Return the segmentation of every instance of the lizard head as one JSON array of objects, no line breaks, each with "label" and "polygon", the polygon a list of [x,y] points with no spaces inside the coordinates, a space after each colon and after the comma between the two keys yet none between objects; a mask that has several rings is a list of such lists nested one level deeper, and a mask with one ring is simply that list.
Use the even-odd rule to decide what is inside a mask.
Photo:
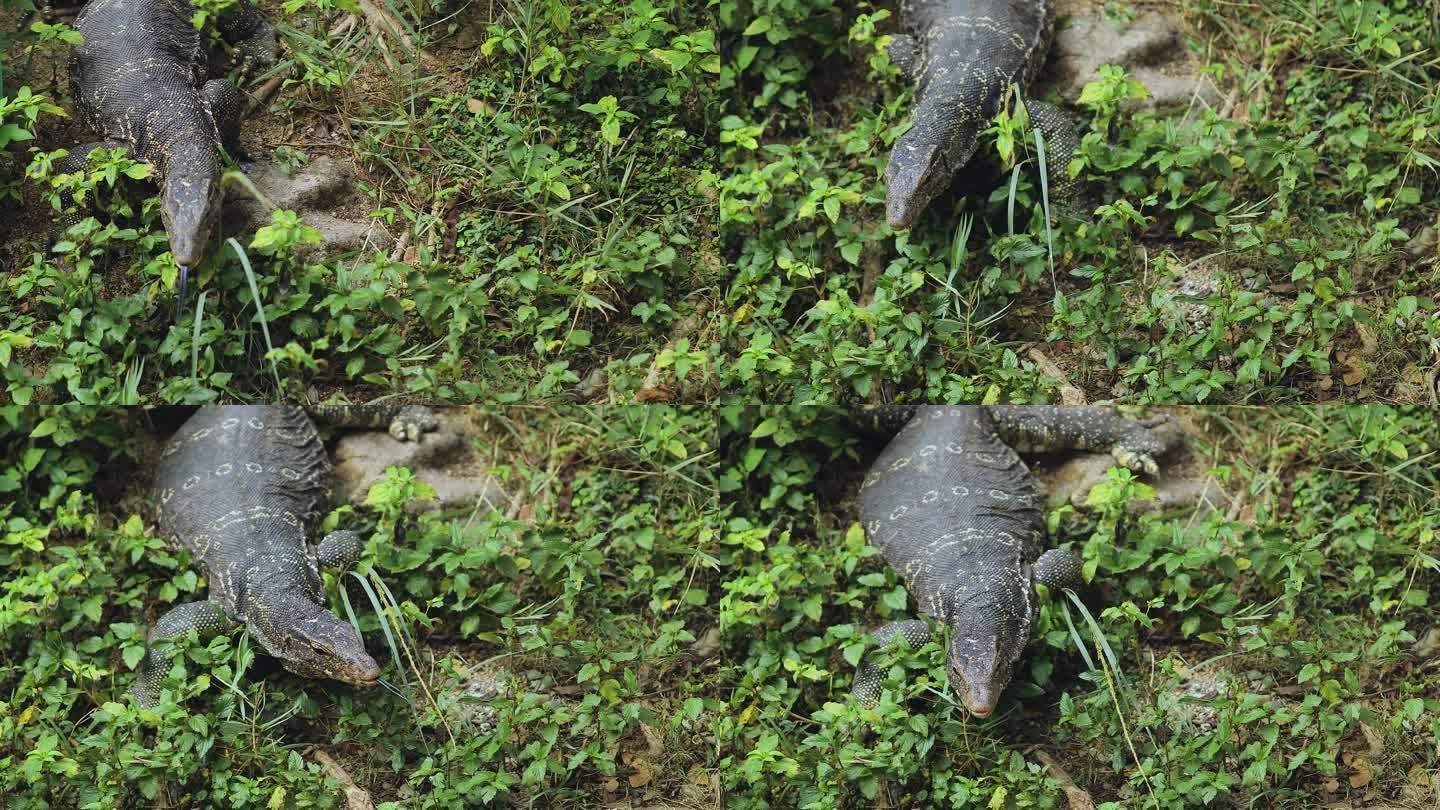
[{"label": "lizard head", "polygon": [[161,217],[168,236],[172,254],[178,266],[194,268],[202,259],[218,218],[221,205],[221,168],[218,157],[213,148],[203,145],[178,145],[172,148],[163,171]]},{"label": "lizard head", "polygon": [[1002,692],[1011,679],[1015,665],[1028,639],[1029,624],[1028,611],[1023,608],[1015,611],[999,609],[998,604],[963,609],[952,621],[947,653],[947,673],[952,686],[969,712],[978,717],[987,717],[994,711]]},{"label": "lizard head", "polygon": [[247,624],[268,652],[279,659],[286,670],[302,676],[333,679],[357,686],[375,686],[380,677],[380,666],[366,651],[363,641],[354,628],[323,607],[293,594],[256,594]]},{"label": "lizard head", "polygon": [[929,128],[914,127],[899,138],[893,148],[886,171],[887,201],[887,220],[890,227],[897,229],[910,227],[930,203],[947,189],[959,168],[969,161],[978,144],[977,134],[968,127],[958,137],[958,143],[946,144],[947,138],[939,137]]}]

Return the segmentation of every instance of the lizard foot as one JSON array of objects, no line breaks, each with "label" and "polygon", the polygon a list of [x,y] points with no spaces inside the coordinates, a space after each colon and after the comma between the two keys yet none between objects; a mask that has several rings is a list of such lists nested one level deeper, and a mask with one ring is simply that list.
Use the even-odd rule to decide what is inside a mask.
[{"label": "lizard foot", "polygon": [[398,441],[419,441],[424,433],[432,431],[438,427],[438,423],[434,414],[428,407],[417,405],[408,405],[401,408],[391,421],[388,432]]},{"label": "lizard foot", "polygon": [[1143,472],[1150,475],[1158,474],[1158,465],[1153,456],[1144,450],[1120,445],[1111,448],[1111,456],[1121,465],[1135,472]]},{"label": "lizard foot", "polygon": [[[916,649],[931,640],[932,634],[927,624],[920,620],[901,620],[890,622],[875,631],[871,637],[874,648],[881,648],[891,643],[898,636],[902,636],[911,649]],[[868,708],[874,706],[878,700],[881,691],[880,686],[886,673],[879,665],[872,662],[862,662],[858,669],[853,682],[852,695],[860,706]]]}]

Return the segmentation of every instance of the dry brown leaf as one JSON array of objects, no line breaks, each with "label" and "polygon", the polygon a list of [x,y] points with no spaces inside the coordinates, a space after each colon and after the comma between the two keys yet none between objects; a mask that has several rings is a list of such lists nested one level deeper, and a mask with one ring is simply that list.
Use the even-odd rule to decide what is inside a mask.
[{"label": "dry brown leaf", "polygon": [[641,729],[647,743],[647,755],[652,761],[661,758],[664,753],[664,737],[663,732],[656,728],[647,724],[641,723]]},{"label": "dry brown leaf", "polygon": [[1339,352],[1338,359],[1346,366],[1346,370],[1342,376],[1342,381],[1348,386],[1356,386],[1367,378],[1368,372],[1362,360],[1352,353],[1346,352]]},{"label": "dry brown leaf", "polygon": [[1340,786],[1338,781],[1332,778],[1322,785],[1323,792],[1332,793],[1339,791]]},{"label": "dry brown leaf", "polygon": [[488,103],[480,99],[474,98],[466,100],[466,106],[469,111],[475,114],[493,114],[493,110]]},{"label": "dry brown leaf", "polygon": [[1357,755],[1352,758],[1351,765],[1356,771],[1347,779],[1352,788],[1362,788],[1369,784],[1372,780],[1373,776],[1373,772],[1368,759],[1363,756]]},{"label": "dry brown leaf", "polygon": [[617,779],[611,778],[604,783],[603,787],[606,793],[613,793],[619,791],[619,783]]},{"label": "dry brown leaf", "polygon": [[627,781],[632,788],[637,788],[642,787],[650,783],[652,776],[651,766],[647,760],[642,757],[635,756],[630,764],[636,771],[629,776]]},{"label": "dry brown leaf", "polygon": [[1370,758],[1375,759],[1381,758],[1385,752],[1385,746],[1383,738],[1377,730],[1367,724],[1362,723],[1361,726],[1362,733],[1366,741]]}]

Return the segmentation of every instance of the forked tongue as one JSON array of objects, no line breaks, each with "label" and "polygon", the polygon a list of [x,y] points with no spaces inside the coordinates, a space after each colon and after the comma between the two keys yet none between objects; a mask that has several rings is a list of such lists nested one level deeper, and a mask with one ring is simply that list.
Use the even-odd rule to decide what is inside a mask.
[{"label": "forked tongue", "polygon": [[174,321],[178,322],[182,318],[185,311],[186,294],[189,266],[182,263],[179,267],[179,273],[176,287],[177,297]]},{"label": "forked tongue", "polygon": [[391,682],[383,678],[378,678],[376,683],[385,689],[408,703],[410,699],[407,695]]}]

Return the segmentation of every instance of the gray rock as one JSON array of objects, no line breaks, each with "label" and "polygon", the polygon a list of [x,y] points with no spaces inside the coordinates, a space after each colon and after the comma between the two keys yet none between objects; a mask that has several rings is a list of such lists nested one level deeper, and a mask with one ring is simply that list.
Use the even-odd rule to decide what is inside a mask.
[{"label": "gray rock", "polygon": [[498,712],[490,703],[505,694],[516,677],[512,672],[499,667],[481,666],[461,671],[464,679],[452,685],[449,690],[456,699],[447,703],[451,717],[469,726],[478,733],[489,733],[495,730]]},{"label": "gray rock", "polygon": [[1207,329],[1213,319],[1211,307],[1202,300],[1216,295],[1222,291],[1224,279],[1222,272],[1209,261],[1193,261],[1175,268],[1173,293],[1168,302],[1175,316],[1196,328]]},{"label": "gray rock", "polygon": [[575,396],[578,401],[586,402],[595,400],[605,395],[608,389],[609,381],[608,370],[603,366],[598,366],[591,371],[582,381],[575,386]]},{"label": "gray rock", "polygon": [[469,443],[468,428],[463,413],[443,411],[436,415],[440,425],[435,432],[424,435],[419,442],[398,442],[385,432],[376,431],[350,434],[340,440],[335,451],[337,496],[348,502],[361,502],[372,485],[382,480],[389,466],[405,467],[436,490],[435,500],[412,502],[411,509],[416,512],[462,508],[501,509],[509,499],[501,484],[485,472]]},{"label": "gray rock", "polygon": [[1142,15],[1128,24],[1118,24],[1102,16],[1074,16],[1067,27],[1057,30],[1053,49],[1057,88],[1063,97],[1073,102],[1078,99],[1085,85],[1099,77],[1099,68],[1104,65],[1120,65],[1150,90],[1152,98],[1133,103],[1142,110],[1191,105],[1197,101],[1210,106],[1219,105],[1220,91],[1209,77],[1198,72],[1184,47],[1179,23],[1171,17],[1153,12]]},{"label": "gray rock", "polygon": [[[287,176],[276,163],[265,160],[257,161],[246,175],[260,193],[278,208],[297,211],[306,224],[321,232],[321,244],[302,249],[301,254],[311,259],[321,259],[341,253],[360,251],[387,250],[394,239],[376,219],[356,215],[356,211],[368,210],[369,205],[357,191],[355,178],[346,166],[327,156],[321,156],[305,166],[293,176]],[[224,236],[248,236],[271,221],[271,209],[237,185],[229,190],[225,206]]]},{"label": "gray rock", "polygon": [[1218,720],[1218,711],[1211,703],[1229,692],[1229,673],[1223,670],[1212,671],[1188,673],[1182,681],[1173,688],[1157,695],[1159,708],[1179,724],[1195,727],[1202,731],[1211,731]]},{"label": "gray rock", "polygon": [[1406,243],[1405,250],[1413,259],[1420,260],[1428,259],[1437,256],[1437,246],[1440,246],[1440,216],[1437,217],[1433,225],[1422,226],[1413,238]]}]

